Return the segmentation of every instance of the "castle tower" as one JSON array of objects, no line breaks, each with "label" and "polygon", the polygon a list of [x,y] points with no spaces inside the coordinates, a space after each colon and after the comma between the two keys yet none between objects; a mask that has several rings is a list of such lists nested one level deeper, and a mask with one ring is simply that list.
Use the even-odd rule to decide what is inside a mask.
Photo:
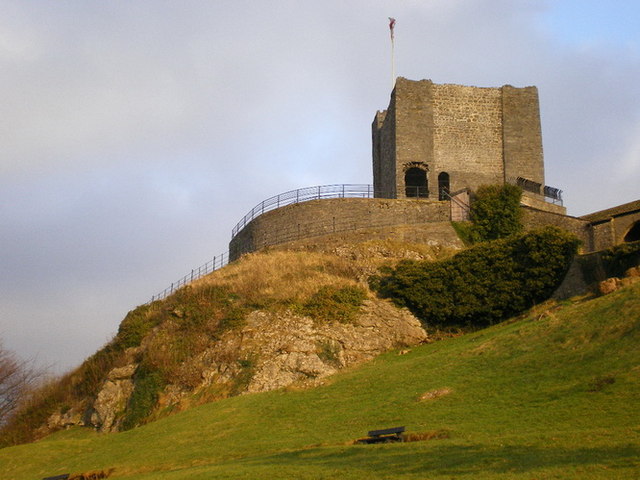
[{"label": "castle tower", "polygon": [[427,80],[413,81],[400,77],[397,81],[387,110],[376,113],[372,127],[374,188],[376,197],[389,198],[415,197],[445,200],[445,192],[455,192],[464,188],[474,189],[483,184],[519,183],[527,190],[543,194],[544,170],[538,96],[536,87],[516,88],[508,85],[498,88],[482,88],[447,84],[439,85]]}]

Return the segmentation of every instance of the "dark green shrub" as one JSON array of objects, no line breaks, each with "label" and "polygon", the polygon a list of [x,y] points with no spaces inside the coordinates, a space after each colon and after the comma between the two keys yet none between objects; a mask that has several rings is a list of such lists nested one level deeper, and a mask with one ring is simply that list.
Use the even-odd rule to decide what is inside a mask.
[{"label": "dark green shrub", "polygon": [[478,188],[470,208],[470,215],[473,226],[471,233],[471,239],[475,242],[494,240],[516,234],[523,230],[522,217],[523,213],[520,204],[522,192],[521,188],[513,185],[507,184],[503,185],[485,185]]},{"label": "dark green shrub", "polygon": [[390,273],[372,279],[371,285],[383,296],[393,299],[395,303],[407,307],[417,316],[430,325],[446,326],[459,325],[488,325],[522,312],[536,303],[547,299],[562,280],[577,249],[579,242],[575,236],[554,227],[547,227],[522,236],[482,243],[441,262],[415,261],[403,261]]},{"label": "dark green shrub", "polygon": [[625,271],[640,264],[640,241],[636,241],[615,246],[605,251],[602,255],[602,259],[607,276],[613,276],[620,277],[624,276]]},{"label": "dark green shrub", "polygon": [[343,323],[348,323],[353,321],[366,297],[366,293],[363,288],[352,286],[340,288],[326,286],[319,289],[302,307],[302,313],[318,320],[336,320]]}]

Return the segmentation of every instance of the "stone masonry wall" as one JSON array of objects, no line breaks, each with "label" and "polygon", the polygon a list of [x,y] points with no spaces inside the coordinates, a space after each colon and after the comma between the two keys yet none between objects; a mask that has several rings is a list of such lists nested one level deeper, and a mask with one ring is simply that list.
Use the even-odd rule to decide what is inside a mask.
[{"label": "stone masonry wall", "polygon": [[596,251],[604,249],[614,244],[616,235],[613,222],[610,220],[596,224],[591,226],[592,250]]},{"label": "stone masonry wall", "polygon": [[[254,219],[229,243],[230,259],[235,260],[245,253],[256,251],[266,247],[293,242],[317,242],[319,237],[347,242],[359,242],[368,240],[389,238],[404,241],[460,247],[460,242],[450,224],[451,214],[450,202],[409,199],[336,198],[310,201],[286,206],[266,213]],[[575,234],[582,242],[581,252],[594,252],[623,242],[622,237],[635,221],[640,221],[640,212],[634,214],[593,225],[587,220],[526,206],[522,206],[524,213],[523,221],[526,230],[553,225]],[[613,222],[620,223],[618,235],[614,230]]]},{"label": "stone masonry wall", "polygon": [[615,240],[616,244],[625,242],[624,241],[625,236],[633,226],[635,223],[640,221],[640,212],[636,211],[623,215],[619,215],[613,218],[612,220],[614,224],[615,236]]},{"label": "stone masonry wall", "polygon": [[623,215],[618,215],[607,220],[592,224],[592,233],[594,246],[594,250],[598,250],[607,248],[613,245],[624,243],[624,237],[636,222],[640,222],[640,212],[636,212]]},{"label": "stone masonry wall", "polygon": [[562,205],[553,204],[546,201],[544,196],[535,194],[527,191],[522,191],[521,204],[540,210],[544,210],[553,213],[564,215],[566,215],[566,208]]},{"label": "stone masonry wall", "polygon": [[434,147],[430,181],[437,186],[437,175],[443,171],[449,173],[451,181],[450,189],[454,191],[467,187],[474,189],[481,184],[499,184],[503,182],[502,144],[502,109],[501,90],[493,88],[482,88],[453,85],[433,85],[433,141]]},{"label": "stone masonry wall", "polygon": [[399,77],[396,82],[387,111],[376,114],[372,130],[373,142],[374,183],[376,191],[385,191],[385,197],[390,185],[400,199],[405,197],[405,173],[408,168],[415,167],[427,170],[429,197],[435,199],[438,194],[438,176],[442,171],[449,174],[451,192],[465,188],[474,189],[483,184],[502,184],[505,180],[521,176],[544,185],[544,171],[538,96],[536,87],[517,88],[509,86],[498,88],[483,88],[448,84],[438,85],[429,80],[413,81]]},{"label": "stone masonry wall", "polygon": [[539,183],[545,186],[541,127],[539,109],[538,91],[536,87],[516,88],[507,85],[502,87],[503,135],[504,169],[505,178],[510,179],[520,176]]},{"label": "stone masonry wall", "polygon": [[395,148],[395,110],[393,107],[395,101],[392,93],[391,105],[388,111],[382,112],[377,112],[376,116],[372,125],[372,145],[374,188],[375,196],[382,198],[396,198]]},{"label": "stone masonry wall", "polygon": [[[405,172],[412,164],[421,163],[432,171],[432,164],[434,144],[433,129],[433,83],[428,80],[414,82],[398,77],[394,93],[394,104],[390,108],[395,107],[395,115],[396,151],[393,160],[397,194],[397,198],[405,198]],[[438,198],[432,194],[437,191],[437,180],[434,185],[430,170],[428,174],[428,187],[430,191],[430,198]]]},{"label": "stone masonry wall", "polygon": [[412,225],[442,222],[448,222],[450,218],[450,208],[448,202],[417,200],[337,198],[310,201],[286,206],[266,213],[253,220],[230,241],[230,259],[234,260],[244,253],[258,250],[268,246],[329,234],[367,229],[372,229],[402,225]]},{"label": "stone masonry wall", "polygon": [[536,209],[528,206],[523,206],[524,213],[523,222],[525,226],[525,230],[529,230],[549,225],[557,226],[576,235],[582,242],[582,246],[581,250],[585,252],[594,251],[589,222],[578,218]]},{"label": "stone masonry wall", "polygon": [[465,246],[458,236],[450,221],[436,222],[413,224],[395,225],[391,226],[366,228],[307,238],[272,247],[276,248],[331,251],[349,244],[357,244],[372,240],[392,240],[409,243],[430,245],[456,249],[460,249]]}]

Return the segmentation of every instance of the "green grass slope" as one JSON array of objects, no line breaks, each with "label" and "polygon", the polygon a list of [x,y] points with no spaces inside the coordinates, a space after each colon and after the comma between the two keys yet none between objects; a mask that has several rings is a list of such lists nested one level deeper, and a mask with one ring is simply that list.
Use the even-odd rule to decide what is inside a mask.
[{"label": "green grass slope", "polygon": [[[523,317],[468,335],[418,347],[403,356],[394,351],[358,368],[338,374],[321,387],[309,390],[286,390],[236,397],[204,405],[127,432],[99,435],[81,428],[59,433],[38,442],[0,450],[0,476],[4,479],[38,479],[50,475],[116,468],[111,478],[160,479],[255,479],[270,478],[329,479],[397,478],[408,479],[640,479],[640,284],[635,284],[607,296],[572,305],[545,305]],[[448,438],[399,444],[351,445],[351,441],[369,430],[404,425],[412,432],[447,431]],[[436,398],[419,400],[424,393],[446,388],[450,393]]]}]

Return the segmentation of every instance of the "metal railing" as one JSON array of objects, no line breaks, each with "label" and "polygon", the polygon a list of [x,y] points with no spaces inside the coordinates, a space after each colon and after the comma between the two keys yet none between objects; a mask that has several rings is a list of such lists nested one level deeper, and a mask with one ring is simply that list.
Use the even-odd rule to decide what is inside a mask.
[{"label": "metal railing", "polygon": [[[373,186],[369,184],[336,184],[308,187],[285,192],[269,198],[261,202],[249,211],[236,225],[232,230],[232,239],[251,221],[264,213],[284,206],[318,199],[341,198],[371,198],[375,196]],[[153,295],[149,303],[166,298],[180,288],[216,270],[221,268],[229,263],[229,252],[227,251],[188,273],[157,294]],[[278,239],[277,243],[294,240],[295,235],[287,235]],[[375,192],[382,197],[388,197],[380,192]],[[335,221],[331,229],[335,231]],[[427,192],[419,192],[422,194]],[[342,230],[340,226],[337,227]]]},{"label": "metal railing", "polygon": [[454,203],[464,210],[467,214],[470,213],[470,205],[458,198],[457,197],[458,194],[466,190],[466,189],[459,190],[455,192],[451,192],[446,188],[441,188],[439,191],[439,199],[447,200]]},{"label": "metal railing", "polygon": [[232,239],[251,221],[264,213],[284,206],[318,199],[337,198],[372,198],[374,194],[373,186],[368,184],[338,184],[334,185],[329,185],[308,187],[290,191],[268,198],[257,205],[242,218],[232,230]]},{"label": "metal railing", "polygon": [[[302,188],[282,193],[262,201],[248,212],[236,225],[232,230],[232,239],[250,222],[264,213],[285,206],[319,199],[340,198],[371,198],[375,196],[386,198],[381,192],[374,192],[373,186],[369,184],[336,184]],[[227,251],[188,273],[165,289],[152,297],[149,303],[154,301],[161,300],[172,294],[178,289],[214,271],[223,267],[229,263],[229,252]],[[540,195],[552,203],[562,205],[562,191],[548,186],[534,190],[529,184],[527,190]],[[305,232],[305,237],[320,235],[333,232],[345,231],[353,229],[353,225],[336,225],[335,218],[329,229],[325,224],[319,225],[310,231]],[[277,244],[300,238],[300,231],[280,234],[268,244]],[[440,198],[444,197],[457,204],[468,212],[470,206],[457,199],[446,190],[440,189]],[[407,188],[407,197],[422,198],[428,196],[428,190],[419,187],[412,191]],[[376,222],[367,226],[372,227],[379,227],[388,226],[388,223]],[[509,183],[522,185],[524,179],[508,179]]]},{"label": "metal railing", "polygon": [[[374,194],[373,186],[368,184],[337,184],[302,188],[279,194],[263,201],[257,205],[239,221],[232,231],[232,238],[236,236],[250,221],[266,212],[288,205],[319,199],[336,198],[372,198]],[[157,294],[153,295],[149,303],[166,298],[180,288],[212,272],[225,266],[229,263],[229,252],[227,251],[188,273]]]},{"label": "metal railing", "polygon": [[163,299],[174,293],[178,289],[189,284],[194,281],[212,272],[225,266],[229,263],[229,252],[224,253],[213,257],[214,258],[196,269],[192,269],[191,272],[185,275],[157,294],[153,295],[149,303]]},{"label": "metal railing", "polygon": [[525,191],[532,193],[541,197],[548,203],[563,206],[562,190],[554,187],[544,185],[522,177],[510,177],[506,179],[507,182],[520,187]]},{"label": "metal railing", "polygon": [[405,187],[405,196],[408,198],[429,198],[429,189],[425,186],[411,186],[409,185]]}]

